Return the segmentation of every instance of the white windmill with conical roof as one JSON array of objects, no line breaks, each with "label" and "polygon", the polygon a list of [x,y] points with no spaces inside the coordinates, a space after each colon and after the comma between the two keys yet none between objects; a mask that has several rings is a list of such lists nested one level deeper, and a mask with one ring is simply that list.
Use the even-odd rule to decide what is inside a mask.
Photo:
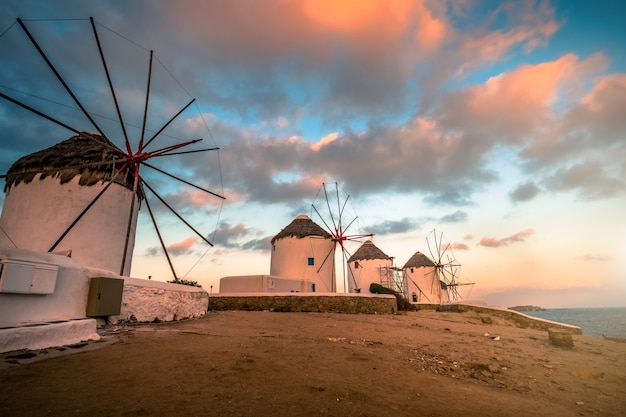
[{"label": "white windmill with conical roof", "polygon": [[335,267],[334,258],[326,259],[328,253],[333,250],[334,243],[330,234],[310,219],[307,215],[301,214],[294,219],[290,224],[283,229],[271,240],[272,246],[270,270],[270,275],[280,277],[305,280],[314,284],[313,291],[318,292],[336,292],[335,281]]},{"label": "white windmill with conical roof", "polygon": [[371,240],[366,240],[348,260],[348,285],[350,293],[369,292],[369,288],[372,283],[380,283],[382,274],[384,274],[392,268],[393,259],[377,247]]},{"label": "white windmill with conical roof", "polygon": [[[124,275],[129,275],[135,237],[134,233],[141,194],[133,191],[134,178],[130,170],[114,178],[115,166],[121,151],[107,139],[97,134],[84,134],[75,136],[48,148],[23,157],[13,164],[6,175],[5,199],[0,218],[0,246],[21,248],[44,252],[54,252],[68,255],[81,265],[118,272]],[[95,198],[106,189],[106,194],[101,198]],[[130,224],[131,233],[127,234]]]},{"label": "white windmill with conical roof", "polygon": [[429,258],[418,250],[402,267],[404,276],[407,283],[409,299],[410,302],[417,303],[426,303],[439,304],[448,300],[446,292],[442,290],[435,263]]}]

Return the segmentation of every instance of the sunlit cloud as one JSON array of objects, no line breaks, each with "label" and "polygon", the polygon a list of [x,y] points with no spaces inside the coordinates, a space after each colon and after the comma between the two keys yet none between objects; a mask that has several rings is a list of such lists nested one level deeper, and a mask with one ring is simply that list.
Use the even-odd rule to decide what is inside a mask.
[{"label": "sunlit cloud", "polygon": [[467,244],[460,242],[454,242],[450,244],[450,249],[455,250],[464,251],[469,250],[469,246]]},{"label": "sunlit cloud", "polygon": [[168,245],[167,248],[168,253],[173,256],[178,256],[192,253],[192,247],[199,239],[195,237],[190,237],[182,241]]},{"label": "sunlit cloud", "polygon": [[533,229],[526,229],[526,230],[516,233],[510,236],[504,238],[498,239],[494,237],[485,237],[480,240],[479,245],[482,246],[495,248],[497,247],[508,246],[509,244],[523,242],[536,233]]}]

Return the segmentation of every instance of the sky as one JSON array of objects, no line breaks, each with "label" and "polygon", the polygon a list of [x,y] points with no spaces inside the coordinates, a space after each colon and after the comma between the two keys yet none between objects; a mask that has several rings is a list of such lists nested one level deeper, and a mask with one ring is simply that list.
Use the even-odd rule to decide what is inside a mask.
[{"label": "sky", "polygon": [[[154,54],[147,132],[154,132],[195,97],[196,101],[175,120],[159,139],[163,146],[199,137],[204,140],[188,148],[202,151],[154,161],[160,168],[225,197],[225,201],[145,168],[142,173],[183,217],[215,245],[209,246],[164,208],[155,204],[158,220],[178,274],[217,293],[221,276],[269,274],[271,238],[300,214],[314,215],[325,208],[323,185],[347,202],[343,223],[356,219],[346,234],[373,233],[372,241],[400,267],[417,251],[428,254],[427,239],[434,229],[448,243],[460,269],[464,298],[498,306],[533,304],[549,308],[626,306],[626,67],[626,7],[622,1],[546,1],[310,0],[54,1],[4,0],[0,4],[0,91],[81,130],[95,130],[45,64],[16,21],[20,17],[81,102],[115,144],[125,146],[88,17],[94,18],[134,150],[140,138],[150,51]],[[71,137],[73,133],[5,100],[0,100],[0,172],[4,174],[16,159]],[[145,209],[142,205],[131,276],[166,281],[172,277]],[[352,254],[360,244],[353,242],[347,248]]]}]

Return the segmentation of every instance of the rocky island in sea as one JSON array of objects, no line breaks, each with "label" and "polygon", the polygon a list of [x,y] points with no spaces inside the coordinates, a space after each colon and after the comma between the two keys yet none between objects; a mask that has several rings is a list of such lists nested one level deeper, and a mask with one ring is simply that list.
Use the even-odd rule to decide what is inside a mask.
[{"label": "rocky island in sea", "polygon": [[523,305],[525,306],[521,306],[507,307],[511,310],[522,312],[525,311],[544,311],[546,310],[541,307],[532,305]]}]

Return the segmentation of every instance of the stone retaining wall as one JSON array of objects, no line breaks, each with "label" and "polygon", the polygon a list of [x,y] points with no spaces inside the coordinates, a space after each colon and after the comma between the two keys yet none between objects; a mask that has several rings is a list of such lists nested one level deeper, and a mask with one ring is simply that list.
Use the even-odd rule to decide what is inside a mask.
[{"label": "stone retaining wall", "polygon": [[147,322],[172,321],[202,316],[207,312],[209,294],[201,288],[197,287],[154,281],[124,277],[124,285],[120,315],[108,317],[108,323],[115,324],[121,322]]},{"label": "stone retaining wall", "polygon": [[264,310],[288,312],[327,312],[357,314],[392,314],[397,312],[397,302],[395,296],[391,295],[365,294],[338,294],[308,293],[286,293],[265,295],[255,294],[219,294],[210,296],[209,303],[209,310],[233,310],[260,311]]},{"label": "stone retaining wall", "polygon": [[463,304],[443,304],[438,306],[437,311],[446,311],[461,312],[474,311],[480,315],[489,316],[494,316],[502,318],[512,322],[520,328],[528,328],[546,331],[552,328],[565,329],[569,331],[573,334],[582,334],[581,328],[575,326],[556,322],[539,318],[528,316],[522,313],[510,309]]}]

